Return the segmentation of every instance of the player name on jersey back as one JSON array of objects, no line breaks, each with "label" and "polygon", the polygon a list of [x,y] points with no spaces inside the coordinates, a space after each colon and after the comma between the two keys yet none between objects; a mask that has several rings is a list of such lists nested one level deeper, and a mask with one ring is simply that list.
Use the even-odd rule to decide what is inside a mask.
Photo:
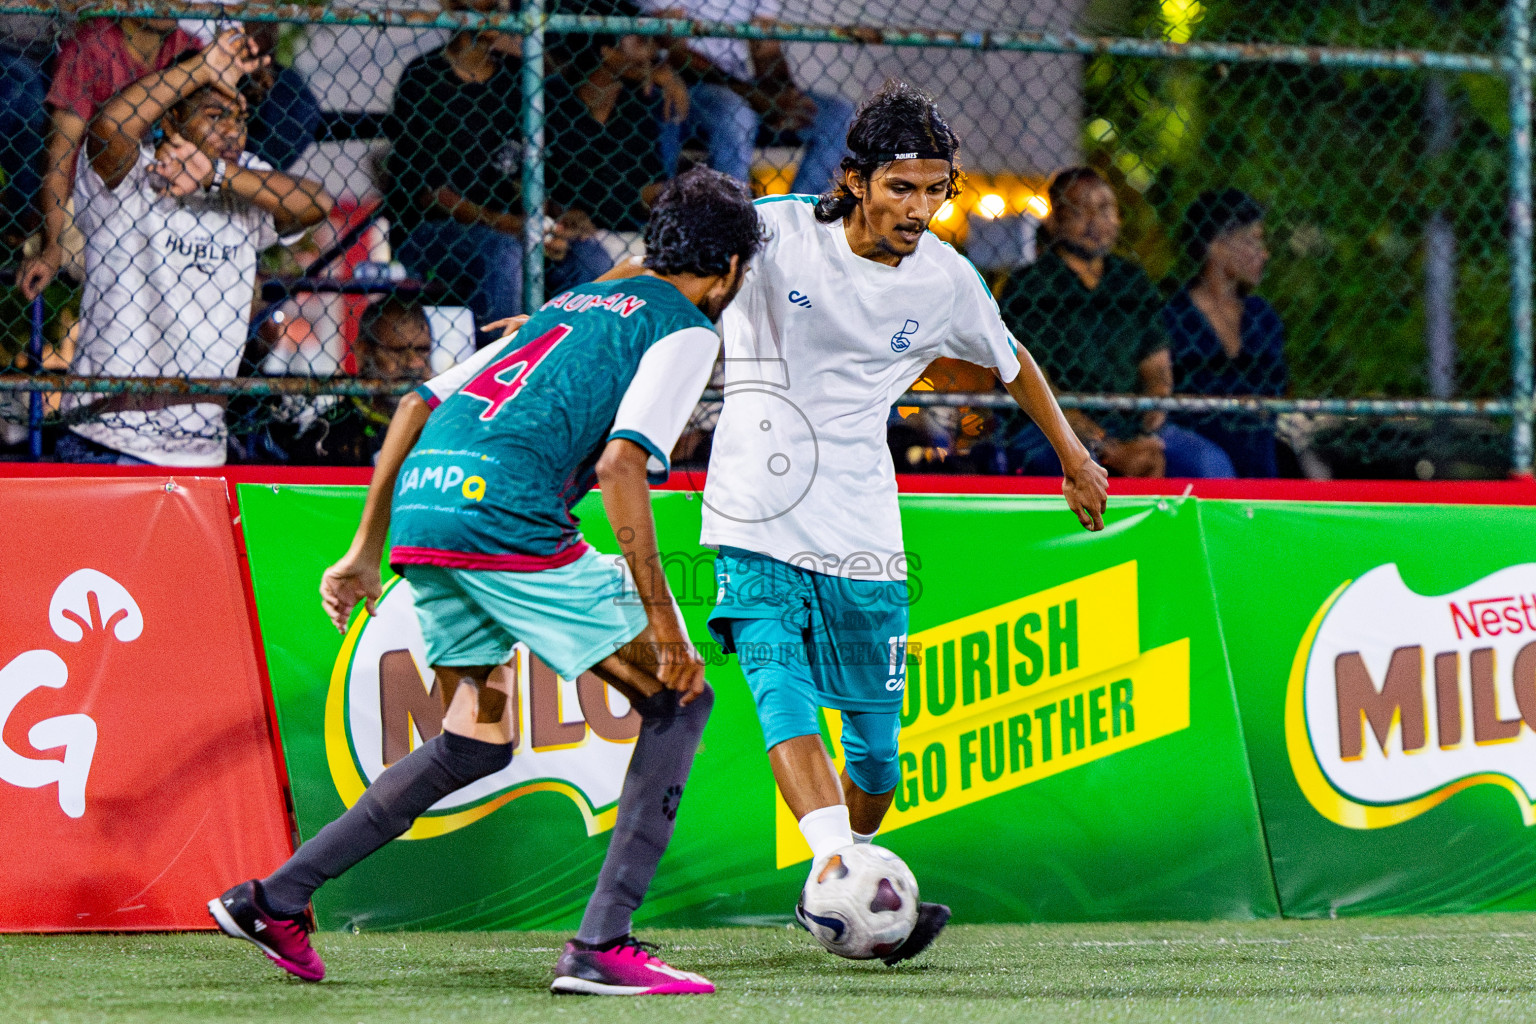
[{"label": "player name on jersey back", "polygon": [[640,445],[650,456],[652,476],[665,477],[668,456],[707,379],[720,343],[709,320],[672,285],[651,275],[613,282],[594,282],[563,293],[545,303],[514,337],[496,343],[417,389],[433,410],[417,444],[402,466],[393,499],[393,563],[520,571],[554,568],[577,558],[587,548],[570,508],[596,483],[595,465],[606,444],[618,438]]}]

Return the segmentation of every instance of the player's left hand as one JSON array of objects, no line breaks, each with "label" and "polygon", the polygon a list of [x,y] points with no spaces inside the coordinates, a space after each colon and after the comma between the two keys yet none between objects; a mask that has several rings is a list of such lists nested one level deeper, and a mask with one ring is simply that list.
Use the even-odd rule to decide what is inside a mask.
[{"label": "player's left hand", "polygon": [[497,340],[504,340],[515,334],[529,318],[527,313],[490,322],[480,328],[482,332],[487,333],[498,330],[502,331]]},{"label": "player's left hand", "polygon": [[1084,527],[1093,533],[1104,529],[1103,515],[1107,508],[1107,471],[1085,452],[1082,460],[1076,467],[1069,469],[1064,467],[1063,495],[1067,503]]}]

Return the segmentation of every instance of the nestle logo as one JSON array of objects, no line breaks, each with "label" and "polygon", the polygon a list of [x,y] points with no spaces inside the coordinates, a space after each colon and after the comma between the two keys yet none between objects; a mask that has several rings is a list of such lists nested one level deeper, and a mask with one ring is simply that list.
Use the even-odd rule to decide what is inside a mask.
[{"label": "nestle logo", "polygon": [[1527,595],[1483,598],[1467,601],[1463,607],[1452,600],[1448,606],[1458,640],[1464,638],[1463,627],[1472,638],[1509,634],[1515,635],[1527,632],[1536,632],[1536,594]]}]

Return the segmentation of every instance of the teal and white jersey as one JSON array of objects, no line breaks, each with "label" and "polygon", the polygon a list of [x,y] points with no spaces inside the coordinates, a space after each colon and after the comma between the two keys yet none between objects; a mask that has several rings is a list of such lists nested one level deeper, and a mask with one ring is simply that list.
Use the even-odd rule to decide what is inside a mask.
[{"label": "teal and white jersey", "polygon": [[1016,344],[1001,321],[996,302],[972,265],[940,239],[925,233],[913,254],[893,267],[858,256],[850,249],[842,223],[824,224],[814,218],[815,197],[790,195],[758,200],[757,207],[769,239],[746,273],[743,289],[722,317],[725,357],[725,399],[714,437],[704,501],[702,538],[705,545],[739,547],[815,572],[861,579],[902,580],[907,576],[894,469],[885,440],[891,405],[937,357],[953,357],[995,369],[1003,381],[1012,381],[1021,369]]},{"label": "teal and white jersey", "polygon": [[550,299],[513,338],[494,344],[417,389],[434,411],[398,476],[392,503],[392,563],[533,572],[569,564],[588,550],[570,508],[595,484],[595,464],[608,440],[625,437],[647,449],[652,483],[666,480],[670,453],[705,387],[719,349],[719,338],[707,318],[673,286],[652,276],[584,285]]}]

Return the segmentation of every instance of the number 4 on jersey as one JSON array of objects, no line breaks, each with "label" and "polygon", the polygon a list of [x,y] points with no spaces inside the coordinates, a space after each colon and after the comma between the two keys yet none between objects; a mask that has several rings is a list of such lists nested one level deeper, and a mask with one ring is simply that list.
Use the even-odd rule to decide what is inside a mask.
[{"label": "number 4 on jersey", "polygon": [[493,362],[461,389],[461,393],[486,401],[487,407],[478,415],[481,421],[492,421],[507,402],[515,398],[525,385],[534,370],[556,345],[572,332],[570,325],[561,324],[511,353]]}]

